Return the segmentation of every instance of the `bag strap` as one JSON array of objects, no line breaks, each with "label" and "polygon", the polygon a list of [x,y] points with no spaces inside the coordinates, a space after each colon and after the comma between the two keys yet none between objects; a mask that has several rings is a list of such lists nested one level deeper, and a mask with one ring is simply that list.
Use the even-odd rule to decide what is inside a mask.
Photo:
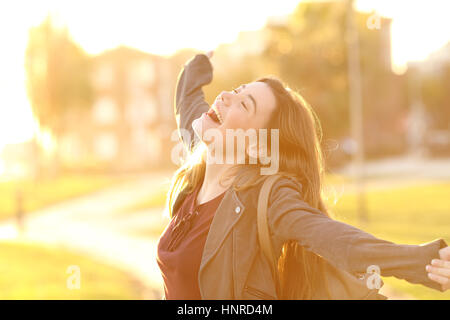
[{"label": "bag strap", "polygon": [[276,256],[271,242],[269,229],[267,220],[267,216],[268,202],[271,190],[273,185],[280,176],[276,174],[268,177],[264,182],[261,188],[258,199],[257,216],[257,223],[258,235],[260,247],[268,261],[271,267],[272,274],[276,284],[277,293],[280,293],[280,288],[277,264],[278,260]]}]

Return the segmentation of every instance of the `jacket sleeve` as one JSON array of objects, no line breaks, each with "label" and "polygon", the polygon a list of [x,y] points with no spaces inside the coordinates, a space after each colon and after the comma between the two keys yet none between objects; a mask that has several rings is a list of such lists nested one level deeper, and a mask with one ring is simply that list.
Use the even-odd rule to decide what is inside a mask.
[{"label": "jacket sleeve", "polygon": [[269,199],[268,216],[268,221],[275,246],[279,253],[283,242],[289,240],[296,240],[300,245],[324,258],[335,267],[356,275],[365,274],[369,266],[374,265],[378,266],[382,276],[393,276],[397,278],[406,280],[411,283],[420,284],[441,291],[440,285],[428,278],[425,268],[433,258],[439,258],[439,249],[447,246],[444,240],[440,239],[421,245],[405,245],[397,244],[377,238],[359,229],[345,223],[334,220],[325,215],[320,211],[308,205],[301,197],[301,185],[289,179],[279,179],[274,185]]},{"label": "jacket sleeve", "polygon": [[204,94],[201,87],[211,82],[213,77],[212,66],[207,56],[203,54],[198,54],[185,64],[183,69],[179,74],[176,87],[176,93],[174,105],[174,109],[179,135],[186,149],[190,152],[198,141],[198,137],[194,133],[192,126],[192,121],[200,117],[203,112],[209,111],[209,105],[204,99]]}]

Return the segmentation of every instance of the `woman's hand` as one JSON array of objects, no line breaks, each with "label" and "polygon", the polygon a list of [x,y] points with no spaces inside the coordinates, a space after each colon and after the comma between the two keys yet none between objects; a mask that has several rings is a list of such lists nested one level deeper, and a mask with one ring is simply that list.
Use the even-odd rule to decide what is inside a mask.
[{"label": "woman's hand", "polygon": [[450,246],[440,249],[439,252],[440,259],[434,259],[431,261],[431,265],[426,265],[426,269],[428,273],[428,277],[432,280],[440,284],[442,288],[442,292],[450,289]]},{"label": "woman's hand", "polygon": [[213,50],[206,52],[205,54],[208,58],[211,64],[211,65],[213,68],[214,70],[214,67],[211,60],[212,57],[214,52]]},{"label": "woman's hand", "polygon": [[205,54],[210,60],[212,58],[214,51],[212,50],[205,53]]}]

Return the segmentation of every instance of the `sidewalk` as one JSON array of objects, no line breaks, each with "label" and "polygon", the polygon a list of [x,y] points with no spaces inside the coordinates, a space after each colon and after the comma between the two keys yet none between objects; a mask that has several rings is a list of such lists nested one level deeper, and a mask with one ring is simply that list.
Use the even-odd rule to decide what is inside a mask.
[{"label": "sidewalk", "polygon": [[[450,158],[426,158],[406,156],[369,161],[364,164],[364,173],[367,178],[390,178],[404,180],[412,179],[421,180],[450,180]],[[336,173],[348,176],[352,176],[354,173],[354,168],[351,163],[341,169]]]}]

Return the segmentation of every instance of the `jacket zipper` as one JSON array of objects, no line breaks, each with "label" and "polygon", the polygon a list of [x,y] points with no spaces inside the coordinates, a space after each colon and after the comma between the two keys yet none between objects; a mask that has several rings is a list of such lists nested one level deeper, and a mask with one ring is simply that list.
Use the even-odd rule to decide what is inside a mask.
[{"label": "jacket zipper", "polygon": [[276,298],[269,295],[255,288],[247,286],[245,286],[244,289],[248,293],[263,299],[266,300],[276,300]]}]

